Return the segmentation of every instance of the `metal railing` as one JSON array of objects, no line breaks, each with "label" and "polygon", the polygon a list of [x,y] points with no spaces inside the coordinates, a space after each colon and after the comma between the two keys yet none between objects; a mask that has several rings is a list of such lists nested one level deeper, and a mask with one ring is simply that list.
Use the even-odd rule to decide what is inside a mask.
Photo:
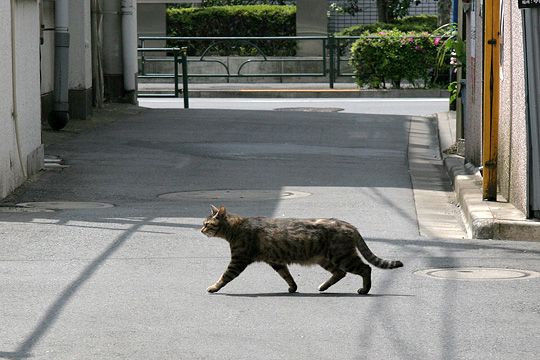
[{"label": "metal railing", "polygon": [[[224,78],[228,81],[232,78],[263,77],[291,78],[296,77],[315,77],[328,78],[330,88],[333,88],[337,77],[342,76],[352,76],[352,73],[342,73],[341,63],[349,60],[335,55],[339,54],[336,47],[342,45],[341,39],[351,39],[360,37],[307,36],[252,37],[161,37],[145,36],[139,38],[140,66],[140,73],[139,78],[172,78],[175,74],[159,74],[148,71],[148,64],[175,61],[169,56],[161,57],[147,56],[146,49],[165,51],[178,48],[146,48],[145,44],[149,41],[175,42],[181,44],[184,48],[188,43],[199,42],[210,42],[201,55],[188,57],[187,62],[214,63],[224,70],[220,73],[195,73],[191,71],[188,75],[189,78]],[[257,43],[261,41],[269,41],[316,42],[320,42],[320,56],[309,56],[305,57],[297,56],[267,56]],[[250,56],[239,64],[236,71],[232,71],[229,63],[220,59],[215,55],[210,55],[212,50],[223,44],[233,47],[240,42],[256,50],[257,54]],[[275,72],[247,72],[248,65],[256,63],[275,63],[284,64],[293,62],[297,64],[302,62],[316,64],[320,71],[292,72],[279,71]]]},{"label": "metal railing", "polygon": [[[137,97],[163,97],[161,98],[171,97],[178,98],[180,93],[183,93],[184,108],[189,108],[188,70],[187,69],[187,47],[180,48],[176,47],[168,48],[146,48],[138,48],[138,52],[141,53],[142,62],[141,62],[144,67],[144,52],[155,52],[172,54],[172,57],[167,57],[165,61],[169,62],[172,61],[174,70],[173,74],[145,74],[144,68],[138,76],[139,79],[149,78],[158,79],[168,79],[173,78],[174,84],[174,92],[172,93],[159,94],[153,93],[139,93]],[[181,64],[182,89],[179,88],[179,79],[180,75],[179,68],[179,60]]]},{"label": "metal railing", "polygon": [[[140,69],[139,79],[174,79],[175,85],[174,94],[144,94],[140,96],[158,96],[165,97],[172,96],[179,97],[178,78],[182,76],[183,84],[182,92],[187,104],[188,88],[188,78],[225,78],[227,82],[234,78],[263,77],[281,78],[318,77],[323,78],[328,81],[330,88],[334,88],[334,84],[341,78],[355,76],[351,68],[343,65],[349,62],[351,44],[358,39],[372,36],[329,36],[289,36],[267,37],[161,37],[147,36],[139,37]],[[292,50],[302,42],[318,43],[320,56],[267,56],[259,42],[278,42],[293,42]],[[284,64],[291,63],[299,64],[308,62],[315,63],[319,71],[289,72],[283,71]],[[251,72],[246,71],[249,65],[256,63],[281,63],[281,71],[267,72],[263,71]],[[169,73],[152,72],[148,69],[150,64],[174,62],[174,73]],[[203,63],[216,65],[223,72],[209,72],[208,67],[204,67],[204,72],[194,72],[192,66],[187,73],[188,63]],[[150,41],[158,41],[178,44],[182,47],[173,47],[153,48],[144,46]],[[255,55],[246,56],[240,55],[231,55],[233,51],[240,44],[248,47]],[[187,56],[188,47],[193,45],[209,44],[205,47],[199,46],[199,55]],[[236,70],[232,72],[230,59],[237,59]],[[181,55],[182,73],[178,71],[179,54]],[[160,56],[147,56],[149,52],[161,52]],[[408,35],[403,38],[418,37]],[[230,48],[230,52],[223,50]],[[217,56],[211,52],[218,52]]]}]

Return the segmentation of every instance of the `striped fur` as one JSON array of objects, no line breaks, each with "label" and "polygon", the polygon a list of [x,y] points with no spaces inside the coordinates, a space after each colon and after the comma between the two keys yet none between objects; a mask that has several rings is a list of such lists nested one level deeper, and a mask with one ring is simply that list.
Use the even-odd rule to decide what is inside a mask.
[{"label": "striped fur", "polygon": [[218,208],[212,206],[212,213],[203,223],[202,233],[210,237],[219,237],[228,241],[231,249],[231,259],[227,268],[218,281],[207,289],[210,292],[216,292],[236,277],[252,262],[266,262],[288,283],[290,293],[297,291],[297,286],[287,267],[288,264],[319,265],[333,274],[328,280],[319,286],[319,291],[324,291],[344,277],[347,272],[363,276],[363,286],[358,290],[358,294],[367,294],[371,287],[371,267],[363,262],[357,251],[370,263],[382,269],[391,269],[404,266],[401,262],[381,259],[372,253],[355,227],[348,223],[337,219],[279,219],[256,217],[243,217],[228,213],[224,207]]}]

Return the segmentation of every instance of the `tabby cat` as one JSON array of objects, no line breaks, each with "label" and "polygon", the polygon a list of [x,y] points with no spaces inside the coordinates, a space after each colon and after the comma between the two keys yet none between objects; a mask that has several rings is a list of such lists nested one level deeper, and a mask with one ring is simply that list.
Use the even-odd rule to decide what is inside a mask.
[{"label": "tabby cat", "polygon": [[250,263],[262,261],[268,263],[289,285],[288,291],[292,293],[297,290],[297,286],[287,267],[288,264],[312,265],[318,264],[333,275],[328,280],[319,286],[318,291],[324,291],[344,277],[349,272],[363,277],[363,287],[357,290],[359,294],[367,294],[371,287],[371,267],[364,263],[358,255],[356,248],[368,262],[380,268],[387,269],[402,267],[402,262],[383,260],[372,253],[355,227],[346,222],[335,219],[278,219],[258,217],[243,217],[228,213],[224,207],[218,208],[211,206],[211,214],[203,223],[202,233],[210,237],[221,237],[229,242],[231,253],[231,260],[226,270],[217,282],[208,288],[208,292],[217,292],[229,282],[238,276]]}]

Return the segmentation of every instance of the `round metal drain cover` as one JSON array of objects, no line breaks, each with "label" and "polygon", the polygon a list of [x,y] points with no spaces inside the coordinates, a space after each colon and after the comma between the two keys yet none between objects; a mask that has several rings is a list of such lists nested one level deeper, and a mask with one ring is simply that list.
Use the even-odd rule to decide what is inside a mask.
[{"label": "round metal drain cover", "polygon": [[457,267],[455,268],[447,268],[429,269],[417,271],[416,274],[422,275],[439,279],[462,280],[468,281],[495,280],[510,280],[539,277],[540,273],[534,271],[514,269],[498,268],[470,267]]},{"label": "round metal drain cover", "polygon": [[278,111],[287,111],[308,112],[321,112],[325,113],[332,112],[339,112],[344,110],[343,108],[331,107],[290,107],[288,108],[277,108],[273,110]]},{"label": "round metal drain cover", "polygon": [[85,209],[93,209],[110,208],[115,206],[109,203],[91,202],[62,201],[49,201],[47,202],[31,202],[16,204],[19,206],[37,209],[60,210]]},{"label": "round metal drain cover", "polygon": [[252,201],[292,199],[310,196],[311,194],[306,192],[294,191],[264,190],[211,190],[209,191],[192,191],[168,193],[159,195],[159,198],[169,200],[199,200],[203,201],[212,200],[222,200],[226,201],[239,200]]}]

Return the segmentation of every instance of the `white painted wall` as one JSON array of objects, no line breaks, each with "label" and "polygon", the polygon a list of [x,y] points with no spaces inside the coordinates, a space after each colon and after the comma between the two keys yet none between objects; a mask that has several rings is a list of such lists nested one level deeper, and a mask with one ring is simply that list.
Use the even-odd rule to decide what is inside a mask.
[{"label": "white painted wall", "polygon": [[90,89],[92,85],[91,43],[91,16],[90,1],[86,0],[69,0],[69,30],[70,34],[69,67],[69,89]]},{"label": "white painted wall", "polygon": [[15,155],[13,151],[16,146],[14,139],[14,135],[13,122],[11,114],[12,110],[12,74],[11,70],[12,66],[11,53],[11,24],[10,5],[8,1],[0,2],[0,47],[6,51],[0,51],[0,65],[6,71],[0,71],[0,101],[0,198],[4,197],[14,186],[18,179],[13,175],[21,173],[15,160]]},{"label": "white painted wall", "polygon": [[41,69],[42,73],[41,78],[41,93],[44,94],[52,92],[54,88],[54,31],[50,30],[54,28],[54,0],[42,0],[42,18],[43,24],[46,30],[43,33],[44,44],[40,46],[41,52]]},{"label": "white painted wall", "polygon": [[[43,160],[41,141],[40,98],[39,29],[39,12],[37,0],[0,1],[0,46],[3,50],[0,54],[0,65],[3,71],[0,72],[0,135],[0,198],[5,197],[18,186],[30,175],[39,169]],[[15,18],[11,19],[11,4],[14,4]],[[12,26],[14,30],[14,44],[12,40]]]}]

